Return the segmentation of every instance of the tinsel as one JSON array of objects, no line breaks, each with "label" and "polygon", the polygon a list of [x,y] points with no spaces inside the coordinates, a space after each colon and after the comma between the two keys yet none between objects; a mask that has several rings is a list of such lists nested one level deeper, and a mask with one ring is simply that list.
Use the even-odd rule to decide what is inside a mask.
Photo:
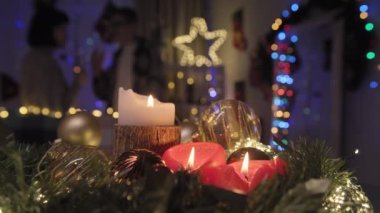
[{"label": "tinsel", "polygon": [[[302,139],[292,144],[291,148],[279,154],[282,159],[286,160],[289,168],[289,174],[277,176],[263,183],[247,196],[242,195],[200,184],[197,177],[186,172],[171,173],[166,170],[147,172],[144,177],[137,179],[120,183],[113,181],[108,177],[101,177],[103,184],[92,185],[85,182],[78,182],[66,193],[48,193],[56,187],[54,181],[41,181],[37,174],[37,164],[45,153],[48,147],[42,146],[19,145],[9,138],[8,141],[1,140],[0,153],[0,212],[160,212],[279,212],[373,212],[372,206],[362,190],[350,173],[345,170],[343,161],[329,158],[329,149],[321,142]],[[110,174],[110,168],[94,167],[95,172],[102,174],[106,172]]]}]

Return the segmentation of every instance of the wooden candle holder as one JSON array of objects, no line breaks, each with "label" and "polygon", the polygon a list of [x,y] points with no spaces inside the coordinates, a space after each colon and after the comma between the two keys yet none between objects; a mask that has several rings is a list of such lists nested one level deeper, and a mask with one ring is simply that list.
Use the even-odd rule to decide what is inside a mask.
[{"label": "wooden candle holder", "polygon": [[181,133],[179,126],[132,126],[120,125],[116,124],[114,127],[113,150],[113,156],[115,159],[123,153],[131,149],[148,149],[162,155],[168,148],[172,146],[180,143]]}]

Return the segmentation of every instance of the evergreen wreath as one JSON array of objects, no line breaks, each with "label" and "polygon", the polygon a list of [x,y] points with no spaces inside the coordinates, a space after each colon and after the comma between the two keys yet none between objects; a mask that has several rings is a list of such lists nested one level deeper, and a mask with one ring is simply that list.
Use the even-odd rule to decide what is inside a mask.
[{"label": "evergreen wreath", "polygon": [[[109,172],[110,176],[99,176],[97,182],[102,184],[93,185],[79,179],[76,185],[64,186],[65,181],[60,187],[64,188],[71,187],[71,190],[57,193],[57,185],[55,181],[41,181],[37,168],[40,160],[47,150],[48,146],[26,145],[16,143],[11,136],[6,139],[1,140],[0,155],[0,205],[2,212],[164,212],[373,212],[373,207],[351,173],[344,169],[344,162],[339,159],[330,159],[329,154],[330,150],[322,142],[300,139],[292,144],[292,148],[277,154],[283,159],[287,161],[289,171],[287,175],[277,176],[263,183],[257,188],[246,196],[201,184],[195,176],[185,172],[178,172],[173,174],[167,170],[147,171],[144,177],[121,182],[112,180],[110,167],[96,166],[96,162],[86,162],[92,164],[94,172],[101,174]],[[94,157],[91,161],[97,161]],[[44,175],[50,175],[48,171]]]}]

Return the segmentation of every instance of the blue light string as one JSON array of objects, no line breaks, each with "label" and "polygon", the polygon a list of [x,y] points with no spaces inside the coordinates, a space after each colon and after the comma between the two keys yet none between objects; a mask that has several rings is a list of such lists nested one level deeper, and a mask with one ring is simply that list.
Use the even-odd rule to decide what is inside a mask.
[{"label": "blue light string", "polygon": [[[289,123],[290,114],[289,110],[290,106],[290,99],[293,95],[293,92],[290,87],[294,83],[294,79],[291,75],[292,64],[296,63],[297,59],[296,55],[288,52],[289,46],[297,42],[298,42],[298,36],[285,30],[280,30],[275,37],[276,41],[272,49],[271,56],[275,65],[275,80],[273,88],[274,95],[273,100],[273,107],[274,117],[272,123],[272,130],[271,128],[272,135],[271,146],[279,150],[283,150],[283,147],[279,144],[288,144],[287,134],[290,127],[290,121]],[[287,18],[293,13],[299,11],[300,5],[296,3],[292,3],[289,9],[283,10],[281,14],[283,18]],[[287,63],[288,67],[284,67]]]}]

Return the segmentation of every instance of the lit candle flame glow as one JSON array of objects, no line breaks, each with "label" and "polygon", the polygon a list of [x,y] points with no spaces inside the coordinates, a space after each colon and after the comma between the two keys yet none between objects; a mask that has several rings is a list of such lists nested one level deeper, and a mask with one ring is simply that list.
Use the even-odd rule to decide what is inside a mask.
[{"label": "lit candle flame glow", "polygon": [[192,147],[191,152],[190,152],[187,164],[187,168],[191,170],[193,168],[195,159],[195,149],[196,148]]},{"label": "lit candle flame glow", "polygon": [[152,95],[149,95],[147,101],[147,107],[149,108],[153,108],[154,106],[154,100]]},{"label": "lit candle flame glow", "polygon": [[248,177],[249,160],[249,154],[247,151],[244,157],[241,169],[241,173],[246,177]]}]

